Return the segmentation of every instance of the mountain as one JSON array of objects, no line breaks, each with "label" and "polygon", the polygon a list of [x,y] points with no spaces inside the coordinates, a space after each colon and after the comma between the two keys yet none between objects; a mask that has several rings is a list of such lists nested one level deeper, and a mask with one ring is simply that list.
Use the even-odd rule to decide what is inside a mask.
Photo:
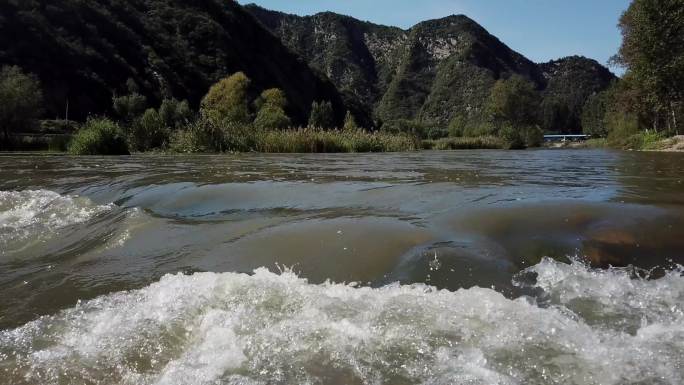
[{"label": "mountain", "polygon": [[591,59],[572,57],[538,65],[511,49],[474,21],[463,15],[452,16],[423,22],[407,30],[379,25],[328,12],[303,17],[268,10],[252,4],[244,7],[278,37],[283,44],[306,59],[311,66],[325,73],[344,95],[348,105],[365,106],[365,118],[380,123],[398,119],[408,119],[445,125],[457,117],[473,121],[481,118],[482,108],[492,86],[497,80],[515,74],[521,75],[535,84],[544,97],[542,120],[548,130],[579,131],[579,118],[584,101],[593,93],[606,88],[615,77],[610,71]]},{"label": "mountain", "polygon": [[231,73],[242,71],[253,80],[252,97],[265,88],[276,87],[284,90],[290,102],[287,112],[297,124],[306,123],[312,101],[331,100],[339,122],[349,108],[362,126],[371,127],[398,120],[415,120],[444,127],[456,118],[471,122],[481,119],[484,103],[495,80],[517,74],[533,82],[544,96],[541,112],[544,128],[569,132],[577,131],[582,107],[588,96],[607,87],[616,78],[604,67],[589,58],[572,57],[538,65],[508,47],[471,19],[461,15],[423,22],[407,30],[379,25],[328,12],[303,17],[267,10],[254,5],[243,7],[233,1],[219,0],[0,0],[0,65],[17,65],[39,77],[45,92],[47,117],[63,117],[68,102],[70,118],[80,120],[90,115],[110,113],[112,95],[125,94],[132,85],[148,98],[151,106],[166,97],[186,98],[196,107],[212,83]]},{"label": "mountain", "polygon": [[298,124],[306,121],[313,100],[331,100],[340,121],[344,116],[345,108],[337,90],[331,82],[310,68],[307,63],[287,48],[239,5],[233,1],[215,0],[0,0],[0,65],[17,65],[39,77],[44,89],[48,117],[63,116],[68,101],[70,118],[83,119],[89,115],[110,112],[112,95],[126,93],[128,80],[132,79],[136,86],[154,105],[164,97],[188,98],[196,107],[212,83],[231,73],[243,70],[253,81],[253,94],[270,87],[282,87],[291,102],[288,112]]},{"label": "mountain", "polygon": [[578,133],[581,126],[580,118],[587,99],[592,95],[604,90],[618,79],[608,69],[594,60],[578,56],[573,56],[541,64],[540,66],[545,83],[541,113],[542,126],[547,129],[554,129],[566,133]]}]

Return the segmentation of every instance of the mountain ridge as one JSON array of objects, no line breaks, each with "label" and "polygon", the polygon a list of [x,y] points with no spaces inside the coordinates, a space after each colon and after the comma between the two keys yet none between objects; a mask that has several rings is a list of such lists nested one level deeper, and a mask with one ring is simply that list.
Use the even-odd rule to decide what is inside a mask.
[{"label": "mountain ridge", "polygon": [[[548,117],[565,115],[563,111],[547,111],[542,118],[547,129],[559,123],[561,131],[578,131],[579,117],[578,105],[582,105],[590,95],[606,88],[616,77],[605,67],[594,60],[578,56],[569,56],[544,63],[535,63],[509,47],[466,14],[422,21],[407,29],[382,25],[331,12],[302,16],[269,10],[254,4],[246,4],[244,8],[281,40],[285,46],[302,56],[311,66],[325,73],[343,94],[347,103],[365,107],[365,119],[377,125],[396,119],[420,120],[445,125],[457,118],[472,120],[480,119],[486,97],[496,80],[517,74],[533,82],[545,98],[544,108],[565,110],[565,106],[559,106],[564,100],[572,105],[566,109],[574,116],[558,118],[558,122],[549,121]],[[583,75],[576,92],[567,82],[572,75],[550,71],[550,66],[558,63],[562,67]],[[553,102],[545,99],[552,96]]]},{"label": "mountain ridge", "polygon": [[341,123],[347,110],[352,112],[361,127],[375,128],[405,120],[445,127],[456,120],[476,123],[485,118],[484,106],[493,84],[500,79],[518,74],[533,83],[545,99],[541,109],[543,128],[577,132],[583,104],[590,95],[606,88],[616,78],[609,70],[593,60],[574,56],[546,63],[535,63],[513,50],[467,15],[455,15],[420,22],[408,29],[377,24],[330,12],[299,16],[223,0],[29,0],[0,2],[0,65],[16,65],[38,77],[44,87],[46,117],[64,117],[67,104],[70,118],[80,120],[112,112],[112,97],[130,92],[130,85],[148,98],[150,108],[158,105],[163,98],[188,99],[195,108],[213,82],[240,70],[252,79],[250,101],[266,88],[282,88],[290,102],[286,111],[297,125],[306,125],[313,101],[332,101],[337,124]]}]

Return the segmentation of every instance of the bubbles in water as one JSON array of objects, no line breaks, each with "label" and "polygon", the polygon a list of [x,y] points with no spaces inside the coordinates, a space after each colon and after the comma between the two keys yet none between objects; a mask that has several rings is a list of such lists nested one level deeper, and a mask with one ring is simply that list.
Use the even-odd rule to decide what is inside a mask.
[{"label": "bubbles in water", "polygon": [[435,250],[434,259],[429,262],[429,265],[430,271],[436,271],[440,269],[442,265],[440,259],[439,261],[437,253]]},{"label": "bubbles in water", "polygon": [[47,236],[57,230],[68,226],[85,222],[97,215],[112,209],[112,205],[95,205],[89,199],[75,196],[63,196],[55,192],[47,190],[37,190],[33,191],[0,191],[0,245],[9,248],[9,243],[30,238],[34,240]]},{"label": "bubbles in water", "polygon": [[[44,317],[19,328],[0,333],[0,368],[9,384],[93,383],[98,384],[284,384],[296,383],[355,384],[397,383],[402,384],[680,384],[684,379],[684,318],[681,307],[684,299],[684,281],[680,271],[672,271],[659,280],[634,280],[623,270],[593,271],[580,264],[565,265],[548,259],[529,269],[537,274],[537,286],[550,297],[548,306],[541,307],[527,297],[511,300],[490,289],[476,288],[451,292],[422,285],[403,286],[396,284],[376,289],[329,283],[314,286],[288,270],[278,275],[261,268],[252,275],[203,273],[165,276],[161,281],[138,291],[118,293],[92,300],[50,317]],[[636,327],[631,319],[641,319]]]}]

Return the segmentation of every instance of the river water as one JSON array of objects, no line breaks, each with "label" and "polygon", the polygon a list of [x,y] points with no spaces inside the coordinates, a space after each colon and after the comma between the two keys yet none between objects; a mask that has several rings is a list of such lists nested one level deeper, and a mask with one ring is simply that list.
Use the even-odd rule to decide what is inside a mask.
[{"label": "river water", "polygon": [[643,384],[684,384],[684,155],[583,150],[536,150],[532,151],[473,151],[384,154],[191,156],[139,156],[116,158],[77,158],[62,156],[0,156],[0,384]]}]

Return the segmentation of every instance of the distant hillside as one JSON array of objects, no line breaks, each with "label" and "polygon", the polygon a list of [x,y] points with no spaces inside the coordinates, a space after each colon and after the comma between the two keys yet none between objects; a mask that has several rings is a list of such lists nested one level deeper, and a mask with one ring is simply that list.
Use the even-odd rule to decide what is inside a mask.
[{"label": "distant hillside", "polygon": [[458,116],[474,120],[481,112],[484,101],[495,81],[500,78],[518,74],[535,83],[544,96],[542,119],[547,129],[574,131],[580,130],[579,119],[584,102],[591,93],[605,89],[615,77],[611,72],[593,60],[577,57],[571,57],[548,63],[536,64],[508,47],[471,19],[461,15],[423,22],[407,30],[377,25],[329,12],[303,17],[267,10],[255,5],[245,7],[288,47],[305,58],[311,66],[324,72],[343,93],[348,103],[366,106],[366,114],[377,122],[399,119],[413,119],[445,125]]},{"label": "distant hillside", "polygon": [[233,1],[207,0],[1,0],[0,5],[0,65],[17,65],[29,72],[37,74],[44,86],[49,117],[62,116],[68,99],[71,118],[82,119],[88,115],[108,112],[113,94],[126,93],[127,79],[133,79],[141,91],[154,103],[167,96],[186,98],[196,105],[212,83],[233,72],[244,71],[254,82],[254,93],[268,87],[281,87],[286,93],[291,103],[288,113],[299,123],[305,123],[313,100],[331,100],[341,121],[345,109],[334,85],[312,71],[306,63],[285,47],[240,6]]},{"label": "distant hillside", "polygon": [[541,64],[540,66],[545,82],[545,88],[543,92],[543,101],[541,110],[542,116],[542,124],[548,128],[553,128],[566,132],[574,132],[581,126],[580,119],[582,109],[588,97],[605,89],[617,78],[606,68],[594,60],[577,56],[573,56]]}]

